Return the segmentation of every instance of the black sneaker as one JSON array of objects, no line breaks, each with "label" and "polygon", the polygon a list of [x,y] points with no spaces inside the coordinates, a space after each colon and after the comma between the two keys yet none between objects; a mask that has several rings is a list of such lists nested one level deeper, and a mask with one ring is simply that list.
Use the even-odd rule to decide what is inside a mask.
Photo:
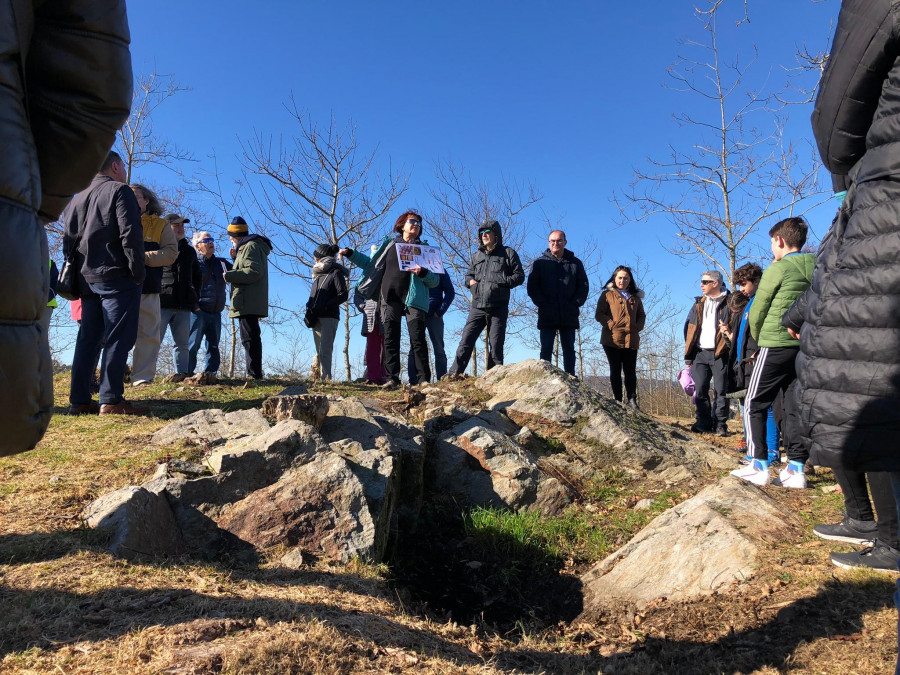
[{"label": "black sneaker", "polygon": [[696,433],[710,433],[713,429],[710,427],[704,426],[698,423],[694,423],[690,428],[690,431]]},{"label": "black sneaker", "polygon": [[846,517],[838,524],[819,524],[814,526],[813,533],[823,539],[844,542],[859,545],[871,545],[876,537],[877,526],[875,521],[863,521]]},{"label": "black sneaker", "polygon": [[717,436],[723,437],[727,437],[729,435],[725,424],[718,424],[715,432]]},{"label": "black sneaker", "polygon": [[858,568],[897,573],[898,569],[898,559],[900,559],[900,551],[875,540],[872,547],[859,552],[843,553],[831,553],[830,558],[832,563],[841,569],[853,569]]}]

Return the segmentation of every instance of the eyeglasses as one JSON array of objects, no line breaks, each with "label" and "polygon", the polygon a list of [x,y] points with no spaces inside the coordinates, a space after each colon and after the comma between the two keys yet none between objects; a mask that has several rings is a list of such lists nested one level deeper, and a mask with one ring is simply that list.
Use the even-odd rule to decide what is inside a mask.
[{"label": "eyeglasses", "polygon": [[701,279],[700,281],[701,285],[705,285],[715,283],[715,280]]},{"label": "eyeglasses", "polygon": [[554,244],[564,244],[566,240],[562,239],[548,239],[549,243]]},{"label": "eyeglasses", "polygon": [[411,218],[406,221],[409,224],[416,225],[420,225],[421,221],[417,219]]},{"label": "eyeglasses", "polygon": [[206,238],[198,240],[198,243],[214,243],[214,239],[210,238]]},{"label": "eyeglasses", "polygon": [[484,229],[486,230],[482,230],[478,233],[482,236],[484,236],[486,234],[493,234],[493,231],[489,229]]}]

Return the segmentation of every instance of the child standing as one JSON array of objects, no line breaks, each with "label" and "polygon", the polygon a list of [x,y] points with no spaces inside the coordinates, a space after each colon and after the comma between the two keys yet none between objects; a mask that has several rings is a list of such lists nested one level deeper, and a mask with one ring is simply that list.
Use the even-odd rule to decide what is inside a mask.
[{"label": "child standing", "polygon": [[815,261],[815,255],[799,253],[806,241],[808,226],[802,218],[792,217],[778,222],[769,232],[774,260],[762,276],[749,314],[750,332],[760,348],[748,386],[745,403],[748,408],[747,416],[750,426],[748,441],[748,454],[754,457],[753,462],[730,473],[760,486],[770,483],[766,430],[767,410],[773,403],[779,391],[783,392],[784,406],[783,438],[789,462],[780,473],[776,484],[792,488],[806,488],[806,480],[803,469],[808,454],[799,439],[797,399],[792,385],[796,380],[795,362],[799,349],[799,341],[791,336],[781,324],[782,316],[810,285]]}]

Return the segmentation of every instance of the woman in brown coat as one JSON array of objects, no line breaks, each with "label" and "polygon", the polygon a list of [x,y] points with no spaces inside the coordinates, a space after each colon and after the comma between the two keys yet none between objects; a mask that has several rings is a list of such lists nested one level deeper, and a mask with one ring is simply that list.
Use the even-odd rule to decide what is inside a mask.
[{"label": "woman in brown coat", "polygon": [[602,324],[601,342],[609,363],[610,382],[614,398],[622,403],[623,393],[623,370],[627,406],[637,408],[636,393],[636,363],[639,340],[639,333],[644,327],[646,318],[642,302],[644,293],[637,288],[630,267],[619,265],[606,284],[606,289],[599,298],[595,314],[596,320]]}]

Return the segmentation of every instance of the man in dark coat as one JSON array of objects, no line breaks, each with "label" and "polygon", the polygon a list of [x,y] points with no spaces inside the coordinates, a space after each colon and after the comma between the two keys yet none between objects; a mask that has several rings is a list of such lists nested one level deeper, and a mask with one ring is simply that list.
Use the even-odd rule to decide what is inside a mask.
[{"label": "man in dark coat", "polygon": [[49,293],[49,258],[44,224],[55,221],[74,194],[87,186],[106,157],[118,129],[127,118],[131,101],[132,73],[128,48],[129,36],[124,0],[58,0],[52,3],[27,0],[9,0],[0,14],[0,80],[3,84],[3,116],[0,125],[0,240],[0,283],[5,291],[0,296],[0,371],[7,386],[0,387],[0,457],[33,448],[46,430],[53,408],[52,363],[46,333],[39,327]]},{"label": "man in dark coat", "polygon": [[[125,185],[126,174],[123,162],[117,153],[110,152],[106,161],[87,189],[79,193],[68,206],[62,217],[66,225],[62,247],[67,258],[73,254],[80,273],[81,307],[82,314],[73,357],[69,400],[71,414],[145,414],[147,409],[133,405],[124,399],[124,377],[128,354],[137,339],[142,287],[145,275],[145,255],[139,206],[132,189]],[[102,345],[99,410],[91,399],[90,386],[97,355]]]},{"label": "man in dark coat", "polygon": [[[843,198],[839,212],[819,248],[811,285],[784,317],[784,324],[800,336],[800,353],[795,364],[801,386],[801,420],[812,463],[864,472],[891,471],[896,497],[900,491],[900,313],[900,149],[900,7],[889,0],[843,0],[831,54],[824,71],[811,123],[824,165],[832,173],[835,190]],[[876,542],[874,547],[853,555],[857,566],[896,568],[897,554]]]},{"label": "man in dark coat", "polygon": [[575,342],[576,332],[580,327],[579,322],[580,307],[586,302],[589,291],[589,282],[582,262],[570,251],[565,248],[567,242],[564,231],[554,230],[548,237],[548,248],[541,257],[534,261],[527,283],[527,293],[538,309],[538,327],[540,335],[540,358],[546,361],[551,360],[557,332],[559,336],[565,372],[574,376],[576,364]]},{"label": "man in dark coat", "polygon": [[202,279],[196,251],[186,239],[184,225],[191,221],[178,214],[169,214],[165,219],[169,224],[178,244],[178,254],[174,264],[163,267],[160,297],[160,343],[164,339],[166,331],[171,329],[174,346],[176,376],[175,381],[183,380],[189,372],[189,342],[192,314],[198,307],[199,292]]},{"label": "man in dark coat", "polygon": [[206,339],[206,358],[204,372],[214,374],[218,371],[220,364],[219,344],[221,335],[221,314],[226,305],[226,296],[227,286],[223,274],[233,267],[229,261],[215,255],[215,241],[208,231],[197,231],[192,238],[197,254],[198,265],[201,278],[198,303],[198,309],[192,314],[189,345],[188,375],[194,375],[197,363],[197,358],[202,342]]},{"label": "man in dark coat", "polygon": [[488,348],[487,369],[503,364],[505,336],[511,290],[524,282],[525,276],[519,257],[515,250],[502,244],[502,229],[496,220],[486,220],[478,229],[479,245],[473,256],[465,281],[472,295],[470,310],[450,373],[456,375],[465,372],[477,339],[484,329],[488,329]]}]

